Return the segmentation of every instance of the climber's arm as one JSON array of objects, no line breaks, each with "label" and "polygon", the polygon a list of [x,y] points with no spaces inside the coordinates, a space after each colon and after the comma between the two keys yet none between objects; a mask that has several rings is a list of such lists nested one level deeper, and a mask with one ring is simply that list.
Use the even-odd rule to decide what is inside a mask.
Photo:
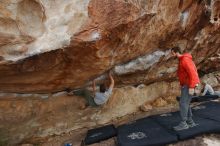
[{"label": "climber's arm", "polygon": [[94,79],[93,81],[93,97],[95,97],[96,89],[96,84]]}]

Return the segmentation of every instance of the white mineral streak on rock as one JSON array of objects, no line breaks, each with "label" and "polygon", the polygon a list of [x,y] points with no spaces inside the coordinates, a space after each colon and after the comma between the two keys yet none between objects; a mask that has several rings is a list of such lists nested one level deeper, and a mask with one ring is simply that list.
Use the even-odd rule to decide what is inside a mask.
[{"label": "white mineral streak on rock", "polygon": [[182,14],[181,12],[180,19],[182,23],[182,27],[185,27],[186,26],[189,15],[189,12],[188,11],[184,11]]},{"label": "white mineral streak on rock", "polygon": [[125,64],[115,66],[114,71],[116,74],[120,75],[129,73],[133,73],[137,71],[145,70],[149,68],[160,60],[161,57],[164,56],[168,55],[168,53],[166,52],[160,51],[156,51],[151,54],[150,54],[143,56],[139,57],[136,59],[129,62]]},{"label": "white mineral streak on rock", "polygon": [[63,91],[55,93],[51,96],[54,97],[64,96],[67,95],[67,92]]},{"label": "white mineral streak on rock", "polygon": [[95,41],[101,39],[101,34],[99,32],[95,31],[93,32],[92,32],[91,36],[90,41]]},{"label": "white mineral streak on rock", "polygon": [[178,67],[169,67],[171,68],[166,69],[168,68],[160,70],[158,74],[158,77],[161,77],[165,75],[166,74],[168,74],[176,72],[177,68]]},{"label": "white mineral streak on rock", "polygon": [[98,81],[105,80],[107,76],[108,75],[104,74],[100,76],[95,79],[95,81]]}]

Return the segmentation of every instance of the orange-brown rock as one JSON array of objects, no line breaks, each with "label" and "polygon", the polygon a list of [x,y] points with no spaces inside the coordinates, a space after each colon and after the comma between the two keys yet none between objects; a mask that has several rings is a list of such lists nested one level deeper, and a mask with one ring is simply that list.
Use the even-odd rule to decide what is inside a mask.
[{"label": "orange-brown rock", "polygon": [[153,107],[162,107],[167,105],[166,99],[165,101],[163,98],[159,98],[157,99],[156,100],[156,101],[152,103]]},{"label": "orange-brown rock", "polygon": [[141,110],[145,112],[148,111],[152,110],[152,106],[149,104],[145,104],[147,103],[143,104],[140,108]]},{"label": "orange-brown rock", "polygon": [[[126,71],[116,71],[117,79],[117,85],[147,83],[151,83],[160,80],[167,80],[174,79],[175,64],[168,54],[169,47],[180,46],[183,50],[191,52],[199,68],[199,71],[208,73],[219,69],[219,30],[218,21],[214,21],[219,13],[219,2],[214,0],[210,4],[204,1],[193,1],[189,0],[185,1],[167,0],[137,0],[139,1],[131,0],[126,1],[122,0],[98,0],[66,2],[57,1],[51,2],[32,0],[20,0],[16,2],[5,0],[1,3],[0,12],[1,16],[0,21],[1,24],[0,29],[0,54],[1,58],[0,73],[0,90],[6,92],[50,92],[62,90],[67,87],[74,88],[78,88],[83,86],[89,81],[101,75],[108,70],[117,68],[117,64],[123,69],[123,63],[129,63],[134,65]],[[142,67],[137,65],[141,65],[141,60],[145,60],[142,64],[149,64]],[[138,57],[143,56],[146,58],[140,58],[138,63]],[[136,58],[136,64],[131,60]],[[78,2],[77,6],[74,4]]]}]

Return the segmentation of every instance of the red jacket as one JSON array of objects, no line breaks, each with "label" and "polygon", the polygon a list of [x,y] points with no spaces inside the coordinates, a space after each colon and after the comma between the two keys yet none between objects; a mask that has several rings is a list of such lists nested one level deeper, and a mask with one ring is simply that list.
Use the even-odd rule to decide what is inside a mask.
[{"label": "red jacket", "polygon": [[189,88],[193,88],[197,85],[196,84],[200,83],[200,82],[197,71],[196,67],[192,59],[192,56],[190,54],[186,53],[184,54],[180,57],[179,57],[178,74],[179,79],[180,83],[181,86],[186,85],[188,85]]}]

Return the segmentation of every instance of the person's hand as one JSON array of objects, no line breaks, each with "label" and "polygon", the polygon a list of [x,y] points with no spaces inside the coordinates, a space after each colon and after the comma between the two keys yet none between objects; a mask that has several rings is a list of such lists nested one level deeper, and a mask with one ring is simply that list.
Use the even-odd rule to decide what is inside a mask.
[{"label": "person's hand", "polygon": [[111,72],[109,70],[109,74],[108,74],[110,79],[112,79],[113,78]]},{"label": "person's hand", "polygon": [[200,90],[199,84],[196,84],[194,92],[195,91],[194,95],[195,94],[197,97],[199,95],[201,91]]},{"label": "person's hand", "polygon": [[189,95],[193,96],[194,94],[194,88],[189,88]]}]

